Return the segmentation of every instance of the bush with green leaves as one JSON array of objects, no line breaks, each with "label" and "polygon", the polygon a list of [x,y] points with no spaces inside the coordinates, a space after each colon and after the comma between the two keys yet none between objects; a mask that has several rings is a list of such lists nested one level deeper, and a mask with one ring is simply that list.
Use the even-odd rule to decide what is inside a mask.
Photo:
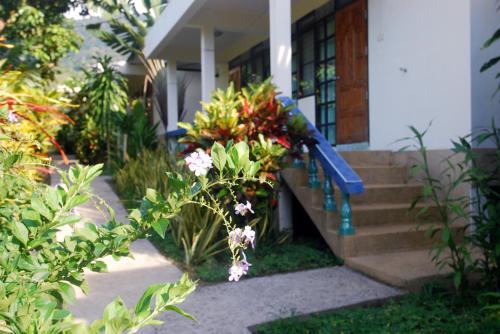
[{"label": "bush with green leaves", "polygon": [[[493,122],[490,128],[484,129],[476,135],[468,135],[453,142],[452,154],[438,163],[442,170],[436,175],[432,173],[427,149],[424,142],[424,137],[430,127],[422,132],[413,127],[409,127],[415,136],[404,139],[413,141],[412,147],[419,152],[420,157],[411,168],[412,176],[421,175],[424,183],[423,193],[413,201],[411,209],[415,208],[415,204],[422,200],[433,203],[438,209],[439,224],[429,227],[429,237],[439,236],[433,244],[433,261],[441,268],[447,266],[453,270],[453,279],[455,287],[460,293],[465,293],[469,285],[469,274],[480,271],[482,275],[481,283],[488,289],[500,290],[500,186],[500,130]],[[465,186],[472,188],[475,196],[466,195],[459,189]],[[477,149],[489,141],[494,144],[494,149]],[[429,208],[427,206],[418,213],[423,214]]]},{"label": "bush with green leaves", "polygon": [[[241,144],[225,148],[215,145],[212,149],[212,158],[202,152],[190,160],[190,169],[197,175],[194,180],[175,173],[167,173],[166,178],[171,190],[166,197],[152,189],[148,189],[139,209],[132,210],[129,216],[130,224],[117,222],[112,211],[108,207],[111,219],[106,225],[96,225],[92,223],[80,224],[81,218],[74,210],[80,205],[90,200],[94,195],[90,192],[91,181],[102,172],[102,165],[90,167],[72,166],[67,173],[60,171],[62,182],[54,187],[31,181],[15,172],[21,167],[22,153],[0,150],[0,332],[21,334],[42,333],[136,333],[141,327],[162,323],[155,319],[161,312],[172,311],[191,318],[176,305],[195,289],[195,284],[185,277],[175,284],[158,284],[149,288],[133,309],[128,309],[119,298],[104,309],[103,318],[90,324],[76,324],[66,306],[75,299],[74,287],[88,291],[84,275],[84,269],[100,272],[106,270],[106,265],[101,259],[106,256],[117,258],[129,255],[129,245],[136,239],[149,237],[153,232],[163,237],[171,222],[187,204],[202,206],[220,216],[230,237],[227,241],[232,259],[230,280],[237,280],[247,273],[248,265],[244,252],[253,241],[251,230],[246,229],[244,234],[234,227],[230,215],[213,196],[213,188],[224,187],[233,192],[236,184],[241,181],[256,181],[255,176],[260,164],[248,160],[248,146]],[[72,233],[62,236],[57,232],[64,226],[71,226]],[[217,176],[210,182],[205,175],[210,172]]]},{"label": "bush with green leaves", "polygon": [[[81,126],[81,141],[85,140],[89,137],[83,136],[90,130],[87,125],[92,124],[98,132],[99,137],[99,141],[104,141],[106,145],[106,153],[108,168],[111,162],[111,148],[113,136],[119,128],[119,125],[126,112],[128,102],[126,78],[113,66],[111,57],[107,56],[93,58],[97,61],[93,66],[91,70],[85,72],[86,77],[80,93],[82,97],[81,112],[90,120],[83,118],[85,121]],[[77,158],[85,158],[85,156],[80,154],[85,152],[85,150],[77,150]],[[83,149],[86,146],[82,145]]]},{"label": "bush with green leaves", "polygon": [[[177,161],[175,154],[160,146],[156,151],[144,150],[138,156],[127,161],[121,169],[117,171],[114,177],[116,188],[128,208],[137,208],[147,188],[154,188],[165,197],[172,191],[171,185],[167,182],[166,172],[181,174],[189,182],[195,182],[195,176],[187,169],[183,160]],[[190,269],[227,249],[226,235],[221,217],[206,207],[190,204],[185,206],[171,222],[168,230],[176,246],[183,251],[182,262]],[[226,190],[222,189],[217,189],[216,199],[226,204],[224,197]],[[163,240],[155,240],[162,248]],[[254,225],[255,219],[250,221],[249,225]],[[148,168],[144,168],[147,164]]]},{"label": "bush with green leaves", "polygon": [[259,177],[271,181],[272,186],[265,186],[253,184],[240,184],[239,196],[254,202],[260,219],[257,223],[259,238],[266,238],[277,232],[277,218],[278,172],[287,165],[286,156],[302,158],[302,146],[312,140],[308,130],[306,121],[303,116],[293,116],[290,112],[291,106],[285,107],[277,97],[277,87],[272,83],[270,78],[259,84],[253,84],[239,92],[232,85],[225,91],[219,89],[214,93],[210,102],[203,104],[204,111],[197,111],[192,124],[183,122],[178,123],[179,127],[186,129],[186,135],[178,141],[188,145],[186,151],[188,153],[198,148],[207,149],[215,142],[225,145],[232,142],[246,142],[250,148],[250,155],[252,159],[260,162]]}]

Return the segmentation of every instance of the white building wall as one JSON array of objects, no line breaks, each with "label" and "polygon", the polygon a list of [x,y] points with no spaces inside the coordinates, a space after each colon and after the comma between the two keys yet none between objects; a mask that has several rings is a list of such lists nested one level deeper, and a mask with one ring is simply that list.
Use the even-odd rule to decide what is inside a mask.
[{"label": "white building wall", "polygon": [[500,4],[497,0],[471,0],[471,54],[472,64],[471,68],[472,86],[472,114],[471,119],[473,132],[479,128],[490,126],[493,118],[495,118],[496,126],[500,126],[500,92],[494,98],[493,95],[499,83],[499,79],[495,79],[496,74],[500,71],[500,64],[480,74],[480,67],[490,59],[500,54],[500,41],[486,49],[482,49],[484,42],[491,37],[494,32],[500,27],[500,11],[495,10]]},{"label": "white building wall", "polygon": [[178,71],[178,81],[184,80],[187,85],[187,91],[186,89],[184,108],[186,111],[184,119],[180,120],[186,122],[192,122],[196,110],[201,110],[200,100],[201,102],[201,73],[194,71]]},{"label": "white building wall", "polygon": [[433,120],[432,130],[424,138],[429,149],[450,148],[450,139],[469,133],[471,128],[471,119],[470,26],[470,0],[368,0],[369,68],[369,95],[370,149],[397,149],[399,145],[391,143],[411,134],[407,126],[412,125],[423,130]]}]

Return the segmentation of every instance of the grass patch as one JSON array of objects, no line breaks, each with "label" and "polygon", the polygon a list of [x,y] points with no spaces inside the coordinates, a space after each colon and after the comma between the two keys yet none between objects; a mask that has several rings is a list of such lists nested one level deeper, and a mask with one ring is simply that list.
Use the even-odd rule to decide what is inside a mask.
[{"label": "grass patch", "polygon": [[[261,243],[256,247],[255,251],[249,250],[247,253],[248,260],[252,265],[247,277],[254,277],[274,274],[339,265],[341,262],[331,251],[323,241],[312,238],[303,238],[281,244],[271,241]],[[228,276],[227,272],[230,262],[229,253],[223,252],[221,255],[192,268],[183,268],[190,272],[195,278],[207,283],[226,281]],[[183,252],[175,244],[171,236],[167,233],[166,238],[153,237],[152,242],[167,256],[181,264],[183,259]]]},{"label": "grass patch", "polygon": [[447,294],[433,294],[423,293],[406,296],[398,300],[392,300],[381,306],[363,307],[341,310],[337,312],[314,315],[298,318],[284,319],[269,323],[256,326],[254,333],[259,334],[311,334],[352,333],[361,334],[368,333],[372,334],[379,333],[419,333],[423,334],[446,333],[476,333],[487,334],[500,333],[500,320],[492,315],[487,313],[479,303],[472,297],[465,302],[453,302],[451,296]]}]

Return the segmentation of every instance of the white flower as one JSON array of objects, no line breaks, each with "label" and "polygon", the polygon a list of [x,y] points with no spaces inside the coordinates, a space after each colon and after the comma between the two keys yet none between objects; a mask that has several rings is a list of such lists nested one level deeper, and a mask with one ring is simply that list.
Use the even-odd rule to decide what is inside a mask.
[{"label": "white flower", "polygon": [[245,239],[245,243],[253,245],[252,246],[253,249],[254,247],[255,235],[255,231],[250,228],[252,227],[248,226],[245,226],[245,228],[242,234],[242,235]]},{"label": "white flower", "polygon": [[238,246],[242,239],[242,236],[243,232],[241,228],[237,228],[230,232],[229,233],[229,239],[230,247],[232,248],[236,248],[234,247]]},{"label": "white flower", "polygon": [[191,171],[195,173],[196,176],[205,176],[212,167],[212,160],[209,155],[202,151],[197,151],[199,152],[194,152],[189,155],[185,160],[188,167]]},{"label": "white flower", "polygon": [[251,264],[247,262],[245,254],[243,252],[243,255],[244,259],[235,263],[230,267],[229,272],[229,276],[228,280],[238,282],[239,280],[242,276],[247,274],[250,266],[251,266]]},{"label": "white flower", "polygon": [[79,93],[81,91],[81,87],[77,86],[73,88],[73,90],[75,93]]},{"label": "white flower", "polygon": [[245,216],[247,212],[255,213],[254,212],[252,209],[251,204],[248,200],[246,203],[247,204],[239,203],[235,206],[235,214],[238,215]]},{"label": "white flower", "polygon": [[7,118],[8,122],[13,123],[18,123],[18,119],[15,114],[14,112],[10,111],[9,112]]}]

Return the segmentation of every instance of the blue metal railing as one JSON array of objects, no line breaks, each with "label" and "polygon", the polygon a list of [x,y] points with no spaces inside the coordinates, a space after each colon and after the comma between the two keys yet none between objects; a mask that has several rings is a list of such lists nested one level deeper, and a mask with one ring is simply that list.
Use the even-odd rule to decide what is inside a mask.
[{"label": "blue metal railing", "polygon": [[334,194],[334,187],[331,186],[333,180],[342,193],[342,200],[340,213],[341,219],[339,230],[339,234],[345,236],[354,234],[355,230],[352,224],[352,212],[350,204],[350,196],[364,192],[364,185],[362,180],[347,162],[335,151],[327,140],[318,130],[315,125],[308,121],[307,119],[297,107],[292,99],[288,97],[280,97],[282,104],[286,107],[293,107],[290,111],[293,115],[302,116],[307,122],[307,126],[316,143],[308,147],[309,151],[309,186],[313,188],[319,187],[316,160],[319,161],[324,172],[323,190],[324,196],[323,208],[328,211],[337,211],[337,207]]},{"label": "blue metal railing", "polygon": [[[350,196],[363,193],[365,191],[363,182],[352,168],[334,149],[322,134],[318,130],[315,125],[310,122],[295,105],[294,101],[288,97],[278,97],[284,107],[292,107],[290,111],[292,115],[302,116],[307,122],[307,126],[316,143],[308,147],[309,151],[309,187],[314,188],[320,188],[320,183],[316,161],[318,160],[324,172],[323,189],[324,199],[323,208],[327,211],[336,212],[337,208],[332,181],[337,185],[342,194],[341,200],[339,235],[345,236],[354,234],[355,230],[352,224],[352,212],[350,204]],[[187,130],[181,129],[165,132],[166,139],[176,138],[185,134]]]}]

